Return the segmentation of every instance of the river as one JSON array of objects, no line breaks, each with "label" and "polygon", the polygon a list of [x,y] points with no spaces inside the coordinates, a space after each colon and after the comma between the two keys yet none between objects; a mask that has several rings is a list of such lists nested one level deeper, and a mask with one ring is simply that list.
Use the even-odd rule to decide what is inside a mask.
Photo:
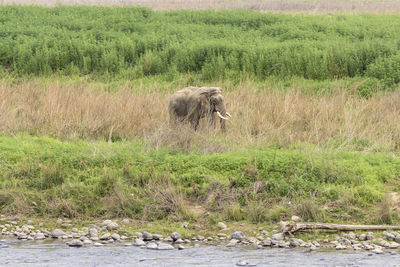
[{"label": "river", "polygon": [[12,239],[7,239],[0,242],[0,266],[77,266],[81,267],[86,266],[222,266],[235,266],[240,261],[247,261],[250,266],[365,266],[400,266],[400,255],[395,252],[380,254],[362,251],[362,252],[347,251],[343,252],[321,250],[310,252],[304,249],[283,249],[275,248],[259,249],[242,247],[228,248],[224,246],[210,246],[188,247],[183,250],[175,250],[163,251],[151,250],[133,246],[125,246],[124,243],[106,245],[102,247],[87,246],[79,248],[68,247],[64,242],[48,240],[40,241],[23,241]]}]

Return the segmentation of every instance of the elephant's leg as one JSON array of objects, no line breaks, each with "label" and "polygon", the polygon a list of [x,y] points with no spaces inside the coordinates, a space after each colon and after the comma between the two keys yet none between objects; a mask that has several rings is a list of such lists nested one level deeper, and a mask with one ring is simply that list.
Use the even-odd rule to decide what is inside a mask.
[{"label": "elephant's leg", "polygon": [[199,124],[199,120],[195,120],[191,122],[192,128],[196,131],[197,131]]},{"label": "elephant's leg", "polygon": [[216,123],[215,116],[214,112],[213,112],[209,114],[208,119],[208,125],[214,127],[214,128],[216,127]]}]

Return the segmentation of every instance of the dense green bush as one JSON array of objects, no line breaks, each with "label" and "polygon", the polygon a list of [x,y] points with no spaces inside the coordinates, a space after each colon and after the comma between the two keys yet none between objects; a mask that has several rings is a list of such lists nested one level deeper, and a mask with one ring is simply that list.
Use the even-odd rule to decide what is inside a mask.
[{"label": "dense green bush", "polygon": [[135,78],[143,76],[162,74],[191,73],[199,74],[205,80],[214,80],[224,78],[250,77],[261,80],[269,76],[286,77],[301,77],[318,80],[360,76],[375,77],[389,86],[399,83],[400,72],[398,54],[400,38],[398,31],[400,27],[400,15],[296,15],[263,13],[241,10],[213,11],[198,11],[188,10],[161,12],[145,8],[123,7],[72,7],[60,6],[49,8],[34,6],[0,6],[0,65],[3,69],[0,73],[4,74],[9,73],[20,75],[90,75],[94,77],[117,78]]}]

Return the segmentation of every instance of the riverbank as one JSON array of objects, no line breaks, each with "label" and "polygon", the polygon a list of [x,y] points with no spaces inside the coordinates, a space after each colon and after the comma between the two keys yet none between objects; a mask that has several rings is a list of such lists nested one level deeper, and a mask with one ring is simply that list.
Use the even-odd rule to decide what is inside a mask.
[{"label": "riverbank", "polygon": [[[201,246],[223,246],[227,248],[244,247],[251,249],[282,248],[300,248],[307,252],[332,250],[341,251],[369,251],[375,254],[380,254],[384,253],[397,254],[400,240],[400,232],[338,232],[320,231],[297,233],[295,237],[285,236],[276,225],[271,226],[272,230],[267,231],[268,227],[256,227],[245,223],[237,224],[227,224],[219,222],[217,228],[208,228],[204,225],[192,224],[185,222],[178,227],[178,231],[170,232],[175,226],[158,225],[138,223],[127,218],[120,220],[106,220],[94,223],[82,222],[79,226],[69,219],[59,219],[55,222],[51,220],[44,222],[20,219],[16,220],[2,216],[0,220],[0,237],[7,238],[0,241],[0,249],[9,247],[5,241],[15,239],[40,245],[44,241],[60,241],[71,247],[101,247],[114,244],[128,247],[133,246],[151,250],[184,250],[190,248],[197,248]],[[237,229],[246,229],[246,231],[237,231]],[[142,232],[138,229],[149,229]],[[301,218],[293,217],[293,219],[299,220]],[[158,228],[162,230],[149,230]]]}]

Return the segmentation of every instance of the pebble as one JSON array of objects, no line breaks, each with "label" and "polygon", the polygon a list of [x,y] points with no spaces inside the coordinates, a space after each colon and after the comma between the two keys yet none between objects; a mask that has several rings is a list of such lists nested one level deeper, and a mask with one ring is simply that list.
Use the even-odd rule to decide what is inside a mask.
[{"label": "pebble", "polygon": [[111,238],[115,240],[119,240],[120,239],[120,235],[116,233],[113,233],[111,236]]},{"label": "pebble", "polygon": [[75,239],[67,243],[68,246],[73,247],[79,247],[83,246],[83,242],[82,241],[78,239]]},{"label": "pebble", "polygon": [[292,221],[296,222],[300,222],[301,220],[301,218],[299,216],[293,215],[291,218]]},{"label": "pebble", "polygon": [[152,234],[145,231],[145,232],[142,233],[142,236],[143,240],[148,241],[152,240],[153,239],[153,235]]},{"label": "pebble", "polygon": [[92,240],[86,239],[84,241],[83,239],[83,244],[88,245],[88,244],[92,244],[94,242]]},{"label": "pebble", "polygon": [[125,218],[120,222],[124,224],[129,224],[130,223],[130,219],[126,218]]},{"label": "pebble", "polygon": [[235,247],[236,245],[239,241],[240,240],[235,239],[231,239],[230,242],[225,246],[230,247]]},{"label": "pebble", "polygon": [[178,232],[174,232],[169,236],[175,241],[179,239],[181,239],[181,234],[177,233]]},{"label": "pebble", "polygon": [[226,229],[227,228],[226,224],[222,222],[218,222],[217,227],[222,230]]},{"label": "pebble", "polygon": [[65,235],[64,231],[63,231],[60,229],[56,229],[52,231],[51,234],[53,238],[59,238],[64,236]]},{"label": "pebble", "polygon": [[147,244],[146,247],[148,249],[157,249],[158,247],[156,243],[151,242]]},{"label": "pebble", "polygon": [[283,233],[276,233],[278,234],[274,234],[272,237],[273,240],[279,240],[277,241],[284,240],[284,236]]},{"label": "pebble", "polygon": [[178,247],[179,251],[180,250],[186,249],[186,247],[185,247],[181,244],[179,244]]},{"label": "pebble", "polygon": [[111,234],[110,233],[106,233],[99,238],[101,240],[109,240],[111,238]]},{"label": "pebble", "polygon": [[381,248],[378,247],[373,250],[371,251],[374,252],[376,254],[382,254],[383,252]]},{"label": "pebble", "polygon": [[172,250],[175,248],[171,245],[166,243],[159,243],[158,246],[158,248],[156,249],[161,250]]},{"label": "pebble", "polygon": [[238,266],[248,266],[249,263],[247,261],[243,260],[239,260],[236,264]]},{"label": "pebble", "polygon": [[234,232],[231,236],[231,239],[235,239],[240,240],[244,238],[243,232],[239,231]]},{"label": "pebble", "polygon": [[142,246],[147,244],[142,240],[137,238],[137,239],[134,240],[134,245],[137,246]]},{"label": "pebble", "polygon": [[92,244],[94,245],[92,246],[98,247],[105,246],[103,244],[96,242]]},{"label": "pebble", "polygon": [[36,233],[34,237],[35,240],[42,240],[46,238],[44,234],[40,232],[38,233]]},{"label": "pebble", "polygon": [[160,234],[153,234],[153,239],[156,240],[161,240],[162,239],[162,235]]}]

